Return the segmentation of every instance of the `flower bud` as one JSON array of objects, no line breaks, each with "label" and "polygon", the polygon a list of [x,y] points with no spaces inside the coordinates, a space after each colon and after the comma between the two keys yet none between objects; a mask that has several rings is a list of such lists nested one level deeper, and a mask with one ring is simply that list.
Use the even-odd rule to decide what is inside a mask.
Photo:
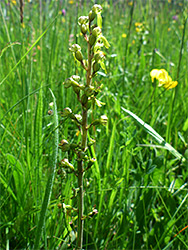
[{"label": "flower bud", "polygon": [[102,115],[100,118],[101,123],[102,125],[106,125],[108,120],[108,117],[106,115]]},{"label": "flower bud", "polygon": [[69,150],[70,148],[70,146],[68,142],[64,139],[62,139],[59,145],[60,149],[61,147],[62,152],[65,152]]},{"label": "flower bud", "polygon": [[66,82],[63,82],[64,87],[67,88],[71,87],[71,82],[70,78],[69,78],[64,81]]},{"label": "flower bud", "polygon": [[80,76],[76,75],[73,75],[71,76],[73,80],[78,82],[80,80]]},{"label": "flower bud", "polygon": [[84,36],[86,34],[88,30],[88,26],[86,24],[82,24],[80,28],[81,28],[81,32],[83,33]]},{"label": "flower bud", "polygon": [[78,122],[81,122],[82,120],[82,116],[79,114],[75,114],[75,117]]},{"label": "flower bud", "polygon": [[92,47],[95,43],[96,41],[96,35],[95,37],[92,33],[89,37],[89,42]]},{"label": "flower bud", "polygon": [[91,22],[95,19],[96,15],[92,10],[89,12],[89,21]]},{"label": "flower bud", "polygon": [[80,25],[88,23],[89,19],[88,16],[80,16],[78,20],[78,24]]},{"label": "flower bud", "polygon": [[78,87],[73,86],[73,89],[76,94],[79,94],[80,90],[80,88]]},{"label": "flower bud", "polygon": [[[75,75],[71,76],[70,78],[66,79],[64,83],[63,83],[66,89],[67,88],[68,88],[72,86],[73,87],[81,87],[77,81],[78,80],[79,82],[80,77]],[[80,51],[75,52],[77,53]]]},{"label": "flower bud", "polygon": [[103,41],[102,43],[98,41],[97,41],[94,48],[94,53],[95,53],[103,47]]},{"label": "flower bud", "polygon": [[84,106],[88,101],[88,98],[86,94],[83,94],[81,98],[81,101]]},{"label": "flower bud", "polygon": [[73,165],[69,162],[67,158],[65,158],[61,160],[60,165],[65,168],[69,170],[74,171],[74,169]]},{"label": "flower bud", "polygon": [[92,213],[91,211],[88,215],[88,217],[92,218],[94,215],[98,214],[98,210],[94,208],[93,207]]},{"label": "flower bud", "polygon": [[70,116],[68,115],[72,114],[72,110],[68,107],[66,107],[63,111],[62,116],[65,117]]},{"label": "flower bud", "polygon": [[101,5],[97,4],[95,4],[92,8],[92,13],[93,11],[96,15],[97,14],[101,13],[102,9]]},{"label": "flower bud", "polygon": [[99,28],[101,27],[95,27],[92,31],[92,35],[95,35],[93,36],[98,37],[98,35],[102,33],[101,29]]},{"label": "flower bud", "polygon": [[94,86],[93,88],[93,86],[89,86],[87,87],[86,87],[84,91],[88,98],[89,97],[93,95]]},{"label": "flower bud", "polygon": [[72,52],[81,51],[81,47],[77,44],[74,44],[68,49]]},{"label": "flower bud", "polygon": [[95,62],[99,62],[105,58],[105,56],[104,52],[101,51],[97,52],[94,56],[94,58]]},{"label": "flower bud", "polygon": [[97,62],[96,61],[93,65],[93,74],[95,74],[98,70],[99,72],[100,66],[101,65]]},{"label": "flower bud", "polygon": [[78,51],[75,52],[75,56],[78,61],[82,62],[83,58],[82,52],[78,50]]},{"label": "flower bud", "polygon": [[108,119],[106,115],[102,115],[99,119],[94,120],[90,125],[89,128],[94,125],[94,126],[97,125],[106,125],[108,120]]}]

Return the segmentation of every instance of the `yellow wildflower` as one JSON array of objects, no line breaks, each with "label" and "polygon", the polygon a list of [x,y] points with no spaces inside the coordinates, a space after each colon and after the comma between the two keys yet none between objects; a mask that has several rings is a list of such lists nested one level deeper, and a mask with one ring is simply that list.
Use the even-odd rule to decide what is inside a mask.
[{"label": "yellow wildflower", "polygon": [[122,38],[126,38],[127,36],[124,32],[122,35]]},{"label": "yellow wildflower", "polygon": [[139,22],[136,22],[135,25],[136,29],[135,27],[136,32],[141,32],[143,29],[143,23]]},{"label": "yellow wildflower", "polygon": [[150,73],[151,79],[152,77],[152,81],[153,83],[155,78],[156,79],[159,81],[159,85],[157,86],[161,87],[161,86],[167,89],[171,89],[177,86],[178,82],[176,81],[172,81],[172,79],[168,74],[168,72],[164,69],[153,69]]},{"label": "yellow wildflower", "polygon": [[11,0],[12,4],[16,5],[16,0]]},{"label": "yellow wildflower", "polygon": [[24,30],[25,26],[25,23],[21,23],[21,26]]},{"label": "yellow wildflower", "polygon": [[136,22],[135,25],[136,27],[144,25],[140,22]]},{"label": "yellow wildflower", "polygon": [[75,2],[73,0],[69,0],[69,4],[73,4]]},{"label": "yellow wildflower", "polygon": [[136,31],[137,33],[142,31],[142,29],[137,27],[136,26]]},{"label": "yellow wildflower", "polygon": [[129,4],[127,5],[132,6],[133,5],[133,1],[131,1],[127,3]]}]

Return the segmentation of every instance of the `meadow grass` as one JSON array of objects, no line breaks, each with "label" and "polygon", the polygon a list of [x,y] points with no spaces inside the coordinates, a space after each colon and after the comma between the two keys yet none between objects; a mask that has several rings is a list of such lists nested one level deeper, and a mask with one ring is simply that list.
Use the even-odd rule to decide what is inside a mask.
[{"label": "meadow grass", "polygon": [[[120,1],[97,1],[97,3],[102,5],[103,31],[111,46],[106,53],[106,72],[100,70],[98,77],[104,85],[100,100],[107,104],[94,112],[95,117],[106,114],[108,118],[108,125],[90,132],[91,137],[95,136],[97,143],[91,147],[90,155],[97,159],[91,169],[84,175],[85,205],[84,215],[89,214],[94,207],[99,213],[84,220],[84,249],[188,249],[188,228],[174,237],[179,231],[188,225],[188,189],[187,185],[188,175],[188,52],[187,44],[188,38],[186,23],[188,11],[188,1],[154,1],[150,0]],[[82,44],[82,39],[76,19],[81,15],[87,15],[94,1],[58,1],[25,1],[23,26],[20,22],[19,1],[1,1],[0,6],[0,51],[0,176],[1,208],[0,249],[33,249],[38,229],[43,226],[39,249],[75,249],[77,212],[66,206],[77,207],[77,181],[74,175],[65,173],[58,164],[65,154],[57,150],[57,137],[78,141],[77,128],[68,121],[61,118],[61,111],[68,106],[76,113],[80,111],[72,89],[65,90],[62,82],[72,74],[84,72],[79,66],[74,64],[74,59],[68,49],[70,44],[77,43]],[[155,68],[167,70],[173,79],[178,81],[177,88],[170,90],[166,90],[151,82],[150,71]],[[44,193],[50,181],[51,200],[43,203]],[[57,107],[50,116],[50,102],[56,103]],[[137,23],[142,23],[141,30],[136,31]],[[61,9],[66,9],[66,14],[62,16]],[[44,219],[39,215],[45,210]],[[75,163],[74,155],[71,162]]]}]

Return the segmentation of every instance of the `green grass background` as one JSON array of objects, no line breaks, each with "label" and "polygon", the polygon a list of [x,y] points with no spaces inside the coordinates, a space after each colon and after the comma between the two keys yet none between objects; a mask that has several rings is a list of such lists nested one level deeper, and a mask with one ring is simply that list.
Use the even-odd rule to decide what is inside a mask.
[{"label": "green grass background", "polygon": [[[106,54],[106,72],[101,71],[97,78],[104,86],[99,99],[107,105],[94,110],[94,118],[104,114],[108,115],[108,125],[104,127],[96,127],[96,145],[91,154],[97,158],[94,166],[85,173],[84,190],[85,188],[84,214],[88,215],[94,207],[98,210],[98,214],[84,221],[84,249],[188,249],[188,228],[175,237],[173,236],[188,225],[188,190],[187,186],[188,176],[188,46],[188,38],[186,22],[188,11],[188,1],[170,1],[136,0],[132,6],[129,1],[110,1],[97,1],[103,6],[103,33],[111,45]],[[69,107],[76,113],[80,113],[80,107],[74,94],[71,89],[64,89],[62,82],[73,74],[81,74],[84,81],[84,72],[77,65],[68,49],[70,44],[76,43],[85,46],[76,19],[81,15],[87,15],[95,1],[34,1],[25,1],[24,10],[24,28],[20,23],[19,1],[14,4],[10,1],[1,1],[0,6],[0,165],[0,186],[1,198],[0,213],[1,217],[0,232],[0,249],[32,249],[35,240],[37,227],[48,178],[54,165],[54,154],[57,144],[54,140],[54,133],[59,122],[59,140],[64,138],[71,142],[80,140],[76,135],[77,129],[70,121],[61,119],[60,113],[65,107]],[[65,204],[77,208],[76,197],[77,180],[73,174],[65,174],[57,164],[52,194],[48,207],[39,249],[71,249],[75,248],[76,222],[76,212],[65,208]],[[184,157],[184,162],[178,159],[161,145],[131,118],[121,107],[128,109],[157,131],[166,141]],[[167,70],[173,79],[179,83],[176,89],[165,91],[152,83],[149,74],[154,68]],[[56,102],[59,121],[52,115],[48,115],[50,102]],[[135,22],[142,22],[145,30],[139,34],[135,29]],[[59,151],[57,162],[67,155]],[[60,13],[63,8],[67,11],[65,17]],[[76,164],[74,156],[71,163]],[[90,136],[95,136],[92,130]],[[178,20],[173,20],[175,15]]]}]

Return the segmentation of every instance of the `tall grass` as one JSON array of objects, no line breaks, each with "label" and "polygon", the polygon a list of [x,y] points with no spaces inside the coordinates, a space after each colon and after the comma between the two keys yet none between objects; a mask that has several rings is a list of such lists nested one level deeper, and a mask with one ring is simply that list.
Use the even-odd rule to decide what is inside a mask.
[{"label": "tall grass", "polygon": [[[187,1],[145,1],[137,0],[132,6],[129,1],[98,1],[103,7],[103,22],[104,32],[111,46],[107,55],[106,72],[100,72],[99,77],[104,86],[101,101],[107,104],[96,112],[98,116],[106,113],[109,119],[108,126],[97,128],[95,134],[98,143],[91,148],[91,156],[98,158],[94,165],[85,175],[85,214],[89,214],[94,207],[99,213],[85,220],[84,239],[84,249],[187,249],[188,229],[173,237],[188,224],[187,204],[188,152],[188,60],[186,20],[188,7]],[[77,184],[75,176],[67,174],[56,164],[56,173],[48,206],[44,208],[43,202],[51,168],[55,169],[55,165],[51,164],[51,158],[54,153],[55,147],[53,139],[57,122],[48,112],[50,108],[49,103],[54,102],[49,87],[54,94],[57,105],[59,138],[77,138],[77,129],[59,115],[67,105],[75,112],[79,111],[71,90],[64,91],[63,80],[81,69],[75,67],[71,55],[68,51],[69,43],[82,42],[76,21],[78,16],[87,14],[94,1],[81,1],[77,4],[73,1],[39,1],[25,2],[24,11],[24,26],[20,24],[19,2],[14,3],[3,0],[0,5],[1,24],[0,53],[0,173],[1,210],[0,249],[32,249],[36,240],[37,227],[41,219],[41,212],[46,210],[38,249],[73,249],[75,245],[76,231],[76,211],[69,209],[68,205],[76,207]],[[149,74],[153,68],[165,68],[178,83],[177,89],[166,91],[152,84]],[[156,141],[154,137],[131,119],[131,114],[145,122],[177,152],[184,157],[183,161],[175,155],[170,153]],[[135,22],[142,22],[145,30],[139,33],[135,29]],[[64,157],[63,152],[58,152],[57,161]],[[62,8],[66,10],[65,17],[61,13]],[[121,107],[132,113],[126,114]]]}]

